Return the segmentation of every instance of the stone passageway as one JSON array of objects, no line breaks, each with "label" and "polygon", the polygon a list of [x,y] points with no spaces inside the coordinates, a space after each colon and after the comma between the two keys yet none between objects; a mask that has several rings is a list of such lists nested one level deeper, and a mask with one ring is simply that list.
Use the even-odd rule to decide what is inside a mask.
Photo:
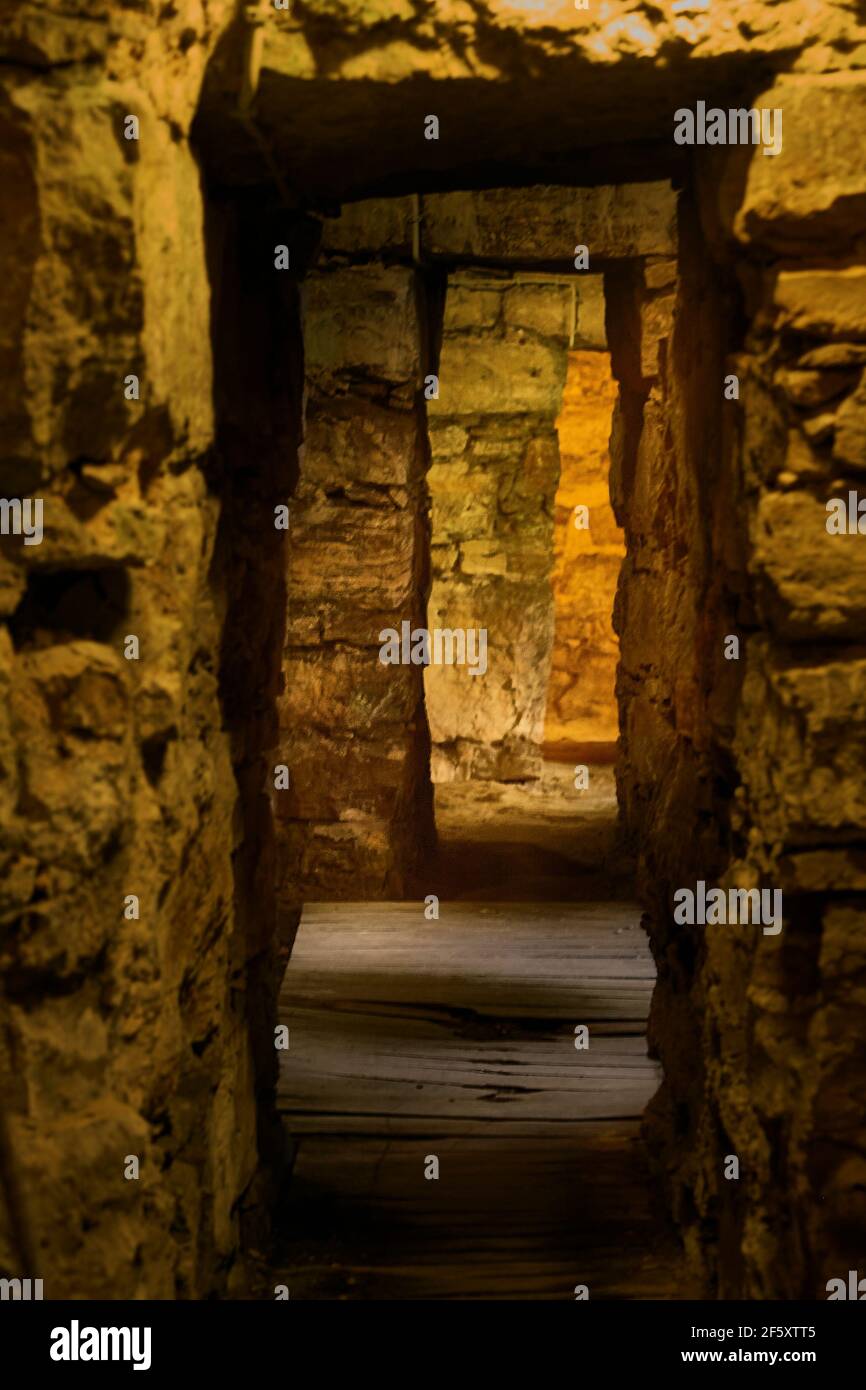
[{"label": "stone passageway", "polygon": [[[866,28],[854,0],[728,0],[718,3],[310,0],[127,2],[6,6],[0,69],[0,1088],[0,1288],[44,1276],[46,1299],[245,1299],[282,1193],[277,1259],[294,1298],[397,1295],[591,1296],[813,1301],[866,1265],[866,172]],[[725,903],[779,898],[778,925],[676,912],[707,887]],[[681,1279],[655,1212],[665,1209],[689,1266]],[[412,632],[454,659],[415,660]],[[279,1008],[292,1044],[279,1051]]]},{"label": "stone passageway", "polygon": [[[280,1104],[293,1159],[276,1280],[300,1298],[570,1298],[584,1284],[594,1298],[675,1297],[682,1284],[673,1239],[660,1220],[639,1135],[640,1118],[661,1077],[647,1053],[646,1021],[655,973],[634,893],[634,865],[620,834],[615,783],[617,643],[611,617],[623,546],[610,501],[608,440],[617,391],[608,354],[602,277],[518,269],[526,250],[496,240],[499,210],[525,211],[518,194],[425,198],[424,239],[451,256],[497,252],[503,267],[439,267],[440,345],[428,355],[410,267],[389,265],[382,251],[389,227],[407,227],[408,201],[359,203],[326,229],[320,269],[310,277],[305,317],[308,423],[290,568],[285,730],[296,780],[278,836],[283,863],[297,853],[307,899],[280,996],[291,1043],[281,1055]],[[406,718],[422,687],[411,664],[381,666],[370,640],[396,600],[412,627],[485,636],[470,674],[456,644],[449,658],[424,664],[421,712]],[[672,274],[674,195],[657,187],[648,202],[656,215],[636,235],[625,193],[587,195],[597,208],[612,206],[606,227],[608,250],[626,263],[636,246],[653,253],[656,278]],[[428,761],[436,832],[420,856]],[[583,195],[563,191],[540,201],[549,216]],[[435,366],[421,416],[414,381]]]},{"label": "stone passageway", "polygon": [[[458,783],[437,789],[443,851],[472,900],[442,899],[438,920],[426,920],[422,904],[346,903],[307,906],[282,989],[280,1016],[291,1032],[283,1059],[279,1105],[294,1139],[294,1160],[274,1278],[300,1299],[572,1299],[579,1284],[594,1298],[684,1298],[679,1248],[658,1212],[638,1138],[639,1117],[658,1084],[658,1068],[646,1055],[645,1024],[655,974],[636,904],[608,895],[597,901],[540,901],[573,888],[576,897],[605,884],[599,868],[612,848],[615,808],[610,771],[600,768],[596,792],[578,816],[562,785],[562,768],[548,765],[547,788]],[[588,1028],[588,1047],[577,1050],[575,1029]],[[537,901],[510,901],[522,891]]]}]

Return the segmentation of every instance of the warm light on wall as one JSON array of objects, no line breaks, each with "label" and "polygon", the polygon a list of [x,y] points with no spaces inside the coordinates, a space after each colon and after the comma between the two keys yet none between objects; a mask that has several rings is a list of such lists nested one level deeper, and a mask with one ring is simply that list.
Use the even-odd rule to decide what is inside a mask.
[{"label": "warm light on wall", "polygon": [[[545,728],[545,745],[615,741],[618,731],[615,683],[618,645],[612,626],[612,608],[624,545],[610,505],[608,481],[609,467],[608,440],[617,386],[611,374],[609,353],[597,351],[571,352],[561,413],[557,422],[561,457],[561,475],[556,497],[555,564],[552,579],[555,607],[555,634]],[[586,508],[589,516],[576,515],[575,508]]]}]

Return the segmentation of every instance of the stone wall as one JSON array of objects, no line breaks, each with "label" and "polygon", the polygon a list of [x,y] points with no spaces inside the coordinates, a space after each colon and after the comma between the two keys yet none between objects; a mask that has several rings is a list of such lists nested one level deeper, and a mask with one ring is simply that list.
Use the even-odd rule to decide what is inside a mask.
[{"label": "stone wall", "polygon": [[[249,977],[263,948],[236,917],[232,858],[238,794],[220,696],[220,651],[227,597],[212,572],[220,504],[214,481],[210,304],[199,171],[187,140],[210,40],[231,7],[189,5],[172,20],[126,9],[116,20],[19,8],[4,36],[0,193],[3,248],[0,496],[43,499],[44,539],[33,547],[5,534],[0,541],[0,961],[3,981],[0,1041],[0,1274],[43,1278],[45,1297],[198,1297],[238,1286],[240,1221],[258,1168],[255,1052],[247,1010]],[[141,120],[138,142],[124,139],[124,116],[132,111]],[[198,40],[185,60],[179,43],[185,22]],[[139,399],[126,398],[125,377],[139,377]],[[127,659],[130,634],[139,639],[138,659]]]},{"label": "stone wall", "polygon": [[540,775],[543,725],[553,634],[553,607],[551,586],[553,503],[559,475],[559,453],[554,422],[559,412],[575,311],[576,284],[560,278],[469,272],[449,275],[437,396],[428,406],[432,460],[429,481],[432,506],[432,586],[428,607],[430,629],[483,629],[487,634],[486,669],[473,676],[468,665],[431,665],[425,672],[426,702],[431,731],[433,781],[463,779],[522,780]]},{"label": "stone wall", "polygon": [[736,472],[743,490],[748,605],[741,611],[743,683],[733,742],[739,783],[732,809],[733,851],[728,882],[767,882],[784,889],[785,927],[779,936],[714,937],[707,942],[708,1077],[712,1106],[701,1139],[724,1136],[748,1175],[738,1191],[708,1178],[700,1206],[718,1201],[722,1294],[825,1297],[826,1281],[862,1265],[866,1238],[866,1125],[862,1103],[865,1075],[866,895],[863,854],[866,835],[863,641],[866,636],[866,551],[862,535],[828,534],[826,502],[862,489],[866,467],[866,241],[866,176],[860,154],[866,134],[866,83],[862,75],[837,73],[825,77],[780,79],[759,102],[784,111],[786,139],[778,160],[731,158],[706,167],[702,207],[719,255],[735,253],[751,325],[733,367],[741,381],[741,417],[735,426]]},{"label": "stone wall", "polygon": [[[864,130],[864,84],[840,75],[781,80],[762,101],[785,112],[783,155],[771,161],[744,149],[698,163],[702,228],[692,198],[682,199],[679,275],[647,262],[642,273],[609,277],[614,370],[622,385],[613,441],[612,492],[629,547],[617,600],[623,757],[618,776],[626,820],[641,842],[641,882],[659,974],[650,1038],[664,1062],[665,1082],[646,1123],[699,1286],[722,1297],[825,1297],[826,1281],[862,1264],[866,1219],[862,1198],[866,1132],[862,1116],[864,955],[858,940],[864,918],[862,668],[864,560],[856,537],[827,534],[825,502],[857,488],[863,465],[863,181],[853,132]],[[782,888],[785,924],[777,935],[753,925],[675,927],[672,893],[700,879],[726,886]],[[724,660],[725,638],[739,636],[740,660]],[[725,378],[737,375],[740,399],[725,399]],[[727,1156],[739,1159],[739,1179],[723,1175]],[[804,171],[827,167],[834,179],[804,179]]]},{"label": "stone wall", "polygon": [[553,590],[555,625],[543,738],[550,752],[578,744],[601,744],[615,741],[619,732],[615,689],[618,646],[612,623],[612,611],[624,544],[610,504],[608,443],[617,388],[611,372],[608,352],[580,349],[570,352],[562,409],[556,424],[562,464],[555,502]]}]

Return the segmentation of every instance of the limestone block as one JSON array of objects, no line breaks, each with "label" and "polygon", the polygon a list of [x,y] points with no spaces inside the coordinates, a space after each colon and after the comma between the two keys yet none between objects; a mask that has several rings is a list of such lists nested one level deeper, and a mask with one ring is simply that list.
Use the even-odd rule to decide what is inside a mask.
[{"label": "limestone block", "polygon": [[644,265],[644,282],[647,290],[659,290],[673,286],[677,278],[677,262],[675,258],[669,257],[648,257]]},{"label": "limestone block", "polygon": [[809,350],[801,355],[798,360],[799,367],[803,369],[847,368],[859,366],[866,363],[866,343],[828,343]]},{"label": "limestone block", "polygon": [[305,283],[304,311],[305,359],[308,372],[314,380],[332,377],[380,379],[392,383],[420,382],[420,362],[413,271],[400,266],[363,265],[312,273]]},{"label": "limestone block", "polygon": [[521,414],[514,416],[487,417],[469,421],[470,438],[467,450],[473,465],[493,466],[512,465],[514,458],[522,453],[526,446],[528,437],[539,422]]},{"label": "limestone block", "polygon": [[[379,642],[372,646],[331,646],[300,651],[292,659],[292,676],[280,703],[283,728],[290,732],[295,731],[301,744],[311,729],[324,729],[329,733],[343,732],[363,738],[374,738],[383,731],[393,732],[416,719],[419,694],[418,670],[409,665],[383,664],[379,659]],[[286,747],[286,756],[290,763],[291,747]]]},{"label": "limestone block", "polygon": [[[799,851],[818,835],[845,839],[866,814],[864,711],[866,707],[866,664],[861,660],[825,662],[807,667],[762,671],[759,655],[750,655],[743,692],[744,717],[741,726],[744,780],[755,816],[766,835]],[[748,756],[747,749],[761,748],[762,757]],[[817,864],[801,872],[816,874]]]},{"label": "limestone block", "polygon": [[828,459],[811,448],[808,438],[798,429],[793,429],[788,432],[788,439],[783,472],[796,479],[801,478],[805,480],[826,477],[829,469]]},{"label": "limestone block", "polygon": [[489,274],[482,277],[458,272],[449,276],[446,303],[448,332],[456,332],[466,329],[492,329],[502,314],[503,291],[497,287]]},{"label": "limestone block", "polygon": [[488,533],[495,515],[500,484],[500,479],[494,470],[471,466],[471,459],[463,459],[446,464],[433,463],[427,476],[431,499],[431,519],[432,533],[439,543],[448,544],[456,540],[466,540]]},{"label": "limestone block", "polygon": [[833,449],[833,456],[855,471],[866,471],[866,372],[861,377],[856,390],[843,401],[836,415]]},{"label": "limestone block", "polygon": [[425,693],[433,745],[464,738],[479,744],[495,744],[515,734],[540,744],[552,629],[552,610],[549,587],[505,582],[492,578],[477,581],[469,588],[434,586],[428,607],[428,623],[431,628],[487,628],[487,671],[473,677],[466,666],[432,665],[425,670]]},{"label": "limestone block", "polygon": [[451,575],[456,569],[459,562],[459,548],[455,545],[445,545],[431,542],[431,572],[436,577]]},{"label": "limestone block", "polygon": [[321,250],[331,253],[357,254],[362,252],[378,256],[385,252],[397,252],[410,253],[412,248],[412,222],[414,211],[410,196],[379,199],[369,199],[343,204],[339,216],[325,218],[322,225]]},{"label": "limestone block", "polygon": [[[842,985],[846,997],[842,1002],[852,1005],[852,1012],[861,1016],[850,1021],[857,1029],[860,1042],[865,1042],[862,1015],[862,980],[866,964],[866,945],[862,937],[864,902],[862,897],[845,903],[831,903],[822,920],[821,959],[822,973],[836,985]],[[849,1113],[854,1120],[853,1128],[857,1128],[861,1119],[853,1105]],[[863,889],[862,862],[857,873],[858,881],[856,887]],[[856,851],[848,856],[848,865],[852,866],[856,859]],[[845,1055],[844,1047],[840,1052]]]},{"label": "limestone block", "polygon": [[847,391],[857,382],[859,373],[854,369],[798,370],[783,368],[775,372],[774,381],[793,405],[802,409],[813,409],[833,400]]},{"label": "limestone block", "polygon": [[453,424],[447,416],[440,418],[429,414],[428,428],[432,458],[438,462],[460,460],[467,446],[469,439],[468,430],[458,425]]},{"label": "limestone block", "polygon": [[622,663],[627,672],[639,679],[657,672],[660,664],[658,645],[654,634],[660,622],[665,633],[664,668],[667,672],[689,673],[695,660],[696,625],[695,616],[681,601],[681,585],[677,576],[662,562],[657,561],[655,567],[630,576],[627,584],[618,596],[619,615],[617,622]]},{"label": "limestone block", "polygon": [[782,110],[782,150],[777,156],[766,156],[760,146],[732,150],[729,157],[738,172],[747,165],[745,188],[732,225],[740,242],[756,242],[782,253],[844,245],[861,236],[866,217],[866,174],[861,152],[866,141],[866,80],[861,72],[838,71],[824,75],[785,75],[752,103],[757,109]]},{"label": "limestone block", "polygon": [[[654,392],[644,406],[643,423],[631,485],[629,501],[629,514],[636,526],[639,519],[646,518],[645,524],[657,545],[663,548],[670,542],[672,527],[670,495],[673,490],[677,498],[677,508],[697,507],[698,499],[694,481],[685,464],[685,456],[665,447],[673,411]],[[672,583],[674,588],[678,581],[674,576]]]},{"label": "limestone block", "polygon": [[[278,821],[296,820],[343,822],[350,825],[370,817],[385,825],[394,817],[407,783],[407,762],[414,757],[414,736],[404,727],[377,730],[373,737],[363,738],[335,731],[333,735],[321,734],[314,740],[300,735],[289,745],[290,786],[275,797],[275,811]],[[361,837],[355,851],[360,853],[363,846]]]},{"label": "limestone block", "polygon": [[[577,282],[531,282],[517,275],[512,286],[503,294],[503,302],[505,323],[510,327],[528,329],[546,337],[565,339],[569,337],[576,314]],[[582,295],[585,279],[580,286]],[[593,277],[597,282],[602,277]]]},{"label": "limestone block", "polygon": [[787,328],[800,333],[836,340],[861,340],[866,338],[866,266],[852,266],[840,269],[776,270],[768,272],[766,280],[768,306],[777,328]]},{"label": "limestone block", "polygon": [[538,744],[520,736],[507,736],[502,742],[481,744],[468,739],[459,738],[453,741],[434,745],[431,756],[431,774],[434,784],[464,781],[482,783],[486,781],[508,782],[537,781],[543,774],[543,760]]},{"label": "limestone block", "polygon": [[675,294],[654,295],[642,304],[640,313],[641,331],[641,373],[644,378],[657,377],[660,369],[660,355],[662,342],[666,342],[673,330],[675,306]]},{"label": "limestone block", "polygon": [[281,828],[282,860],[281,865],[282,881],[279,887],[280,898],[287,903],[298,903],[300,884],[306,901],[376,899],[386,896],[393,882],[393,836],[390,818],[362,816],[345,823],[330,821],[292,821]]},{"label": "limestone block", "polygon": [[319,494],[298,501],[293,508],[296,526],[290,553],[288,630],[290,643],[309,644],[313,641],[344,641],[378,646],[380,629],[399,625],[403,617],[410,617],[415,595],[416,520],[409,508],[348,506]]},{"label": "limestone block", "polygon": [[794,639],[814,638],[816,633],[828,638],[861,638],[866,630],[866,550],[859,535],[829,535],[826,528],[827,513],[823,502],[799,491],[779,493],[767,491],[761,496],[751,530],[754,569],[768,587],[764,603],[768,618],[777,630]]},{"label": "limestone block", "polygon": [[783,856],[780,861],[781,886],[784,892],[801,893],[810,893],[831,891],[844,892],[866,889],[866,853],[855,849],[826,849],[804,850]]},{"label": "limestone block", "polygon": [[558,347],[527,337],[523,341],[512,331],[505,337],[491,341],[462,334],[447,335],[443,342],[439,368],[440,392],[438,401],[428,401],[429,416],[495,415],[532,413],[554,415],[558,410],[564,374],[565,345]]},{"label": "limestone block", "polygon": [[422,441],[417,418],[413,412],[388,408],[355,392],[347,396],[334,398],[311,395],[306,413],[302,471],[304,483],[321,487],[345,487],[355,481],[380,487],[408,485],[423,475]]},{"label": "limestone block", "polygon": [[[85,875],[94,859],[106,854],[125,830],[130,783],[129,756],[129,691],[121,659],[100,644],[80,641],[24,652],[14,664],[10,684],[10,732],[21,749],[18,774],[32,804],[26,840],[26,854],[44,865],[42,879],[47,902],[85,903],[88,895]],[[30,931],[20,944],[21,958],[32,969],[53,960],[53,969],[73,969],[80,958],[95,956],[109,938],[112,926],[105,913],[86,912],[73,933],[61,911],[37,913]],[[6,902],[7,912],[18,906],[14,899]]]},{"label": "limestone block", "polygon": [[508,557],[499,541],[494,538],[465,539],[460,546],[460,565],[462,573],[468,576],[491,575],[506,575],[509,569]]},{"label": "limestone block", "polygon": [[573,263],[575,245],[587,245],[591,258],[674,254],[676,249],[675,195],[669,184],[660,182],[570,189],[545,186],[436,194],[425,197],[425,245],[432,256],[471,256],[529,264],[555,261]]}]

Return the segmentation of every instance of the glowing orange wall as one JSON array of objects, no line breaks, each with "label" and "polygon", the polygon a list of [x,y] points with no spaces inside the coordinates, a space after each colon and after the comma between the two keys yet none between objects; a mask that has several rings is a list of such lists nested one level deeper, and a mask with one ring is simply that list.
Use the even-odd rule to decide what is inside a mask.
[{"label": "glowing orange wall", "polygon": [[[570,354],[562,409],[557,424],[561,456],[561,477],[555,501],[555,563],[552,578],[555,607],[555,634],[545,727],[545,744],[614,741],[618,732],[615,684],[618,644],[612,626],[612,609],[624,543],[609,502],[608,477],[610,464],[608,445],[616,386],[611,374],[609,353],[598,351],[575,351]],[[589,529],[576,529],[574,508],[580,504],[589,508]]]}]

